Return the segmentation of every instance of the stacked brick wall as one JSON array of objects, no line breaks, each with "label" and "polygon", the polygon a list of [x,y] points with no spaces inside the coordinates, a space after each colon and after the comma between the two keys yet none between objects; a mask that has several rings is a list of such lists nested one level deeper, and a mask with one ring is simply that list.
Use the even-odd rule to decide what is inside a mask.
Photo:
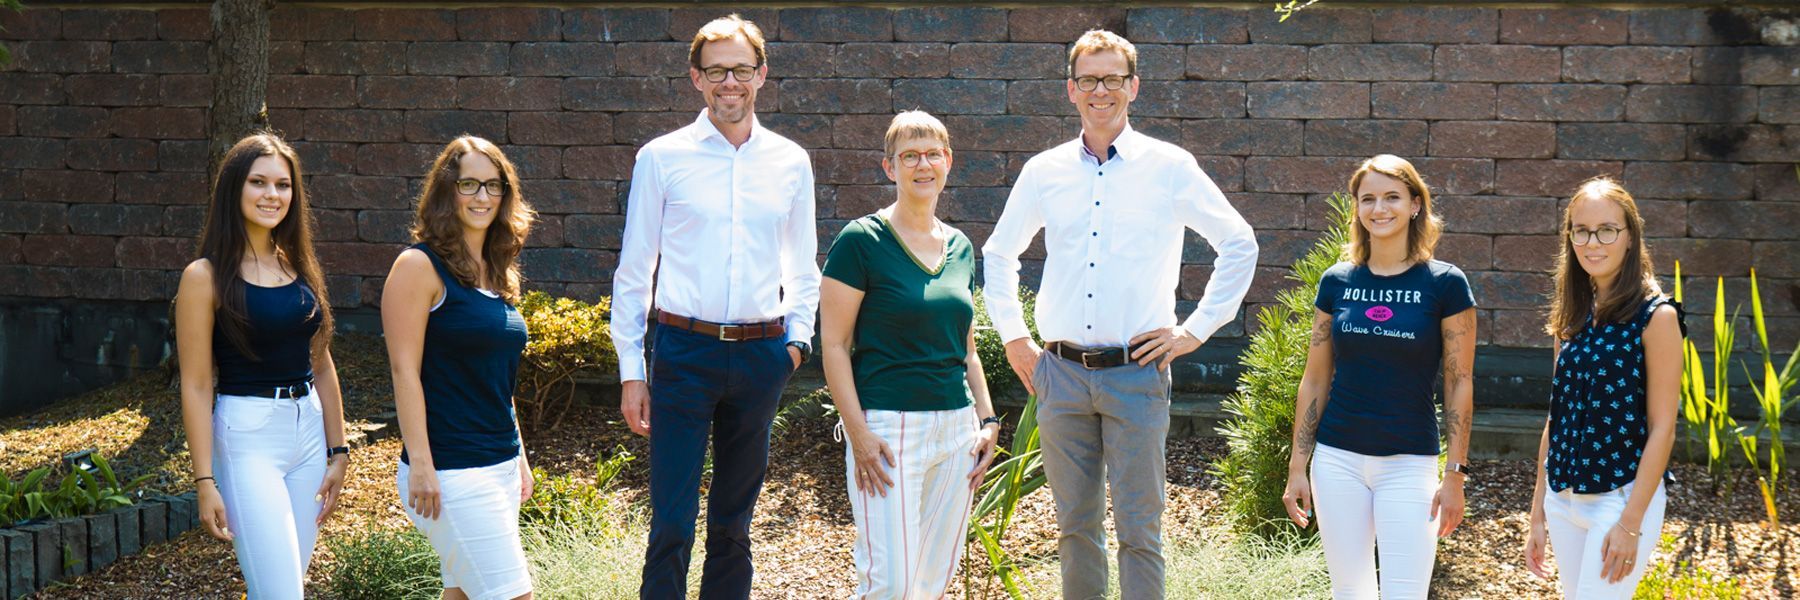
[{"label": "stacked brick wall", "polygon": [[[1728,277],[1731,298],[1746,299],[1748,271],[1758,271],[1775,341],[1800,338],[1800,172],[1800,48],[1763,41],[1763,25],[1789,15],[1752,9],[1413,6],[1314,8],[1282,24],[1262,3],[1235,8],[1103,7],[747,8],[770,38],[771,79],[758,100],[762,122],[811,150],[817,175],[821,249],[843,223],[892,201],[879,165],[879,139],[892,112],[918,107],[942,116],[952,131],[958,161],[941,214],[981,244],[1001,211],[1011,182],[1030,155],[1074,136],[1079,126],[1061,80],[1066,44],[1092,26],[1120,31],[1138,44],[1143,88],[1132,109],[1134,127],[1190,149],[1257,230],[1263,253],[1250,305],[1271,302],[1289,264],[1325,224],[1324,194],[1339,189],[1360,158],[1385,151],[1412,158],[1433,185],[1448,226],[1439,255],[1468,271],[1478,297],[1484,345],[1537,348],[1560,200],[1577,182],[1600,173],[1620,177],[1642,202],[1660,272]],[[624,201],[636,146],[694,119],[700,102],[686,78],[685,41],[699,24],[732,8],[391,8],[279,8],[274,16],[269,118],[302,152],[333,297],[340,306],[374,306],[390,262],[404,242],[421,171],[446,140],[465,131],[498,141],[522,169],[526,193],[542,215],[524,258],[531,287],[587,298],[607,294],[620,243]],[[0,17],[0,39],[16,56],[0,73],[0,296],[158,301],[169,297],[203,218],[208,23],[205,8],[39,8]],[[1204,287],[1212,254],[1191,237],[1180,296],[1188,307]],[[1707,292],[1689,303],[1698,314],[1713,310]],[[1242,336],[1244,319],[1223,334]]]}]

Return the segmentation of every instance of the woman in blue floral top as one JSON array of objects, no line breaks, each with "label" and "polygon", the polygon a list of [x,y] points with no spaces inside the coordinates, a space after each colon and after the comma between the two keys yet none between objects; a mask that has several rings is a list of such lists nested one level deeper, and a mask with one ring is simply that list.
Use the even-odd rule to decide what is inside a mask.
[{"label": "woman in blue floral top", "polygon": [[1547,330],[1557,341],[1550,414],[1540,446],[1538,475],[1531,507],[1530,531],[1524,553],[1527,566],[1540,577],[1550,577],[1543,562],[1546,543],[1554,545],[1563,594],[1567,599],[1630,598],[1654,551],[1667,501],[1663,485],[1676,427],[1684,329],[1680,307],[1661,293],[1645,243],[1643,220],[1630,193],[1609,178],[1598,178],[1584,183],[1570,200],[1562,223],[1563,249],[1557,261],[1555,293]]}]

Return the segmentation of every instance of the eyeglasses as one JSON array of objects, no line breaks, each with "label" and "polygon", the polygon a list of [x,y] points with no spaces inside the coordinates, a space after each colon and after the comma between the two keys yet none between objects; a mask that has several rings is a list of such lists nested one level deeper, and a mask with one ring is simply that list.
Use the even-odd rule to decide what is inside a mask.
[{"label": "eyeglasses", "polygon": [[1086,92],[1094,91],[1098,85],[1103,85],[1108,90],[1120,90],[1134,74],[1116,74],[1101,77],[1089,76],[1075,77],[1074,81],[1078,90]]},{"label": "eyeglasses", "polygon": [[504,181],[496,179],[484,181],[466,178],[455,181],[456,190],[460,195],[471,196],[477,195],[478,191],[485,189],[489,196],[498,198],[503,196],[509,186]]},{"label": "eyeglasses", "polygon": [[1568,239],[1575,245],[1585,246],[1596,241],[1603,245],[1609,245],[1615,243],[1618,239],[1622,229],[1610,226],[1603,226],[1596,230],[1574,229],[1569,232]]},{"label": "eyeglasses", "polygon": [[898,155],[899,163],[908,168],[914,168],[920,165],[922,160],[932,165],[939,166],[944,165],[948,156],[944,150],[935,149],[923,153],[912,151],[904,152]]},{"label": "eyeglasses", "polygon": [[740,65],[732,67],[707,67],[700,70],[706,80],[712,83],[719,83],[724,81],[728,72],[737,82],[748,82],[755,76],[760,65]]}]

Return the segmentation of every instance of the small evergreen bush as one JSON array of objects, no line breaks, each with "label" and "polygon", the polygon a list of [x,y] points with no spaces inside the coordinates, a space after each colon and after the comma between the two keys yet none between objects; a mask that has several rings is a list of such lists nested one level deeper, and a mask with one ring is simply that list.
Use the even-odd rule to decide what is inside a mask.
[{"label": "small evergreen bush", "polygon": [[517,307],[527,323],[530,339],[521,359],[519,395],[515,402],[520,422],[534,430],[544,426],[553,430],[573,403],[576,388],[574,380],[575,375],[596,371],[616,371],[618,362],[610,335],[610,299],[603,297],[597,303],[591,304],[568,298],[557,298],[535,290],[526,294]]},{"label": "small evergreen bush", "polygon": [[566,525],[580,529],[600,521],[610,506],[610,500],[607,494],[617,476],[635,457],[621,446],[615,448],[613,456],[598,461],[596,482],[592,485],[581,482],[571,475],[548,476],[542,469],[533,469],[535,484],[532,497],[521,505],[519,516],[521,524],[527,526]]},{"label": "small evergreen bush", "polygon": [[438,557],[425,537],[412,528],[398,530],[386,529],[353,535],[345,539],[331,538],[326,539],[334,559],[325,570],[329,582],[327,587],[332,596],[344,600],[430,600],[438,598],[442,589]]},{"label": "small evergreen bush", "polygon": [[1308,340],[1315,310],[1312,304],[1321,275],[1339,261],[1353,214],[1353,199],[1339,192],[1328,199],[1336,220],[1308,252],[1295,262],[1288,277],[1298,284],[1277,294],[1277,303],[1261,309],[1257,315],[1259,327],[1240,359],[1243,370],[1236,390],[1221,406],[1232,417],[1219,427],[1227,438],[1229,452],[1211,468],[1223,485],[1224,505],[1233,531],[1271,539],[1297,531],[1287,517],[1281,498],[1286,487],[1297,391],[1305,366]]}]

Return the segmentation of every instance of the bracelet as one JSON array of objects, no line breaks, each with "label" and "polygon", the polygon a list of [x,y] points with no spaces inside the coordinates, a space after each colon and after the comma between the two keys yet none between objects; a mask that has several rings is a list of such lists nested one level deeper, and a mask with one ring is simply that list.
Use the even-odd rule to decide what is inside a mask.
[{"label": "bracelet", "polygon": [[202,477],[198,477],[194,479],[194,483],[197,484],[202,481],[211,480],[216,484],[216,480],[214,476],[206,476]]},{"label": "bracelet", "polygon": [[1621,522],[1615,521],[1615,527],[1629,536],[1635,539],[1640,538],[1642,534],[1641,532],[1635,532],[1624,528]]},{"label": "bracelet", "polygon": [[990,424],[1003,427],[1003,420],[998,416],[990,416],[981,420],[979,426],[981,427],[985,427]]}]

